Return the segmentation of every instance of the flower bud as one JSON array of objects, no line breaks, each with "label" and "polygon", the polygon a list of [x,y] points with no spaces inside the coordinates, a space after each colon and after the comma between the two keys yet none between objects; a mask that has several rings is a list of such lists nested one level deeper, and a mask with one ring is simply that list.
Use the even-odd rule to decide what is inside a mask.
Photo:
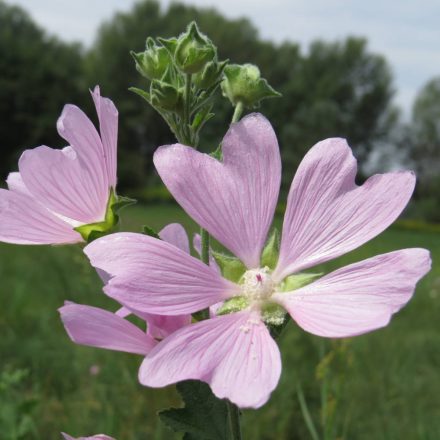
[{"label": "flower bud", "polygon": [[207,63],[202,71],[197,74],[194,78],[194,82],[197,87],[201,89],[208,89],[221,79],[222,74],[225,67],[228,61],[219,62],[214,60]]},{"label": "flower bud", "polygon": [[180,94],[177,88],[173,85],[167,82],[156,79],[152,81],[150,88],[150,96],[152,105],[166,110],[176,110],[179,100]]},{"label": "flower bud", "polygon": [[270,86],[265,79],[261,78],[260,72],[257,66],[250,64],[242,65],[229,65],[225,67],[224,74],[225,77],[221,84],[223,95],[229,99],[234,107],[239,103],[249,108],[258,107],[259,103],[262,99],[282,96]]},{"label": "flower bud", "polygon": [[139,53],[131,52],[132,55],[136,63],[136,69],[145,77],[150,80],[159,79],[163,76],[167,68],[172,62],[169,51],[165,47],[157,46],[152,38],[148,37],[146,44],[146,51]]},{"label": "flower bud", "polygon": [[189,26],[186,32],[179,38],[175,52],[175,63],[181,71],[187,74],[195,74],[200,72],[206,64],[214,59],[216,55],[216,49],[212,42],[204,35],[199,32],[196,24],[193,21]]}]

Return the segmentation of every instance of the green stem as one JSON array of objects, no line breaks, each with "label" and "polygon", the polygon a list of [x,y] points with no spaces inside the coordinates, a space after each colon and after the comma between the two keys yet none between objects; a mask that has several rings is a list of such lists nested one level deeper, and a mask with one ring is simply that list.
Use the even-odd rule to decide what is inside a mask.
[{"label": "green stem", "polygon": [[[200,232],[201,240],[201,245],[200,258],[202,262],[208,265],[209,265],[209,260],[210,254],[209,256],[210,244],[210,238],[209,234],[205,229],[201,228]],[[209,319],[210,314],[209,313],[209,309],[204,309],[199,312],[200,319],[202,320]]]},{"label": "green stem", "polygon": [[183,123],[184,127],[183,127],[185,135],[188,141],[187,145],[191,145],[192,139],[190,125],[190,115],[191,93],[191,88],[192,74],[186,74],[185,79],[184,112],[183,119]]},{"label": "green stem", "polygon": [[205,229],[201,228],[201,261],[206,264],[209,265],[209,246],[210,238],[209,234]]},{"label": "green stem", "polygon": [[229,419],[230,431],[231,435],[230,439],[233,440],[241,440],[242,438],[240,423],[240,412],[237,406],[232,403],[233,402],[227,401]]},{"label": "green stem", "polygon": [[238,122],[243,112],[244,108],[243,103],[240,101],[239,101],[236,106],[234,112],[231,123],[233,123]]}]

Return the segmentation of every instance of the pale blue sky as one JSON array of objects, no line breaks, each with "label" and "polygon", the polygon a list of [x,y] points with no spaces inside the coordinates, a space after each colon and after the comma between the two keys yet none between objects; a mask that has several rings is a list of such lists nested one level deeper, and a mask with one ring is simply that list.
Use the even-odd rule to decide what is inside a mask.
[{"label": "pale blue sky", "polygon": [[[349,35],[364,36],[368,38],[371,50],[385,55],[393,69],[396,91],[396,103],[401,106],[408,116],[415,95],[425,82],[434,76],[440,75],[440,0],[255,0],[184,0],[184,3],[215,7],[228,17],[235,18],[246,16],[250,18],[259,30],[262,37],[276,41],[290,40],[299,42],[306,51],[310,42],[317,38],[329,40],[339,39]],[[21,5],[27,9],[35,19],[51,33],[55,34],[68,41],[80,41],[87,45],[91,44],[99,24],[104,20],[111,18],[116,11],[128,11],[136,0],[7,0],[8,2]],[[164,8],[171,0],[160,0]]]}]

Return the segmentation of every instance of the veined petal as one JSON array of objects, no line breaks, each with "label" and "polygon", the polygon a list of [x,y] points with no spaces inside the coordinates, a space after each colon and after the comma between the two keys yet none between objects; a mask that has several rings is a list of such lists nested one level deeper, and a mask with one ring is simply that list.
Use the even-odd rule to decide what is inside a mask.
[{"label": "veined petal", "polygon": [[18,244],[63,244],[81,242],[83,241],[81,235],[74,231],[70,225],[58,218],[40,204],[34,201],[31,197],[16,190],[11,190],[0,189],[0,241]]},{"label": "veined petal", "polygon": [[158,234],[161,239],[177,247],[188,254],[190,253],[189,242],[188,237],[185,230],[182,225],[176,223],[172,223],[164,227]]},{"label": "veined petal", "polygon": [[19,163],[20,174],[26,187],[36,200],[56,213],[85,224],[104,220],[109,193],[102,193],[96,188],[92,177],[81,163],[74,149],[67,147],[62,150],[53,149],[45,146],[41,146],[34,149],[25,151],[20,158]]},{"label": "veined petal", "polygon": [[227,398],[241,408],[250,407],[257,408],[266,403],[277,384],[281,373],[281,363],[279,350],[264,324],[256,313],[244,311],[206,320],[183,328],[174,333],[158,344],[143,361],[139,373],[139,380],[144,385],[152,387],[161,387],[187,379],[197,379],[209,383],[214,394],[219,398]]},{"label": "veined petal", "polygon": [[301,163],[295,176],[289,193],[286,212],[284,220],[279,260],[274,275],[280,281],[290,274],[335,258],[356,248],[376,236],[390,225],[399,215],[408,203],[415,185],[415,175],[411,172],[397,172],[372,176],[361,187],[354,184],[357,170],[356,161],[348,145],[345,140],[336,138],[322,141],[315,145],[307,154]]},{"label": "veined petal", "polygon": [[57,128],[59,133],[77,153],[82,168],[88,176],[94,191],[98,200],[108,199],[110,187],[107,171],[106,155],[99,135],[96,129],[90,120],[81,109],[74,105],[69,104],[64,106],[62,113],[57,122]]},{"label": "veined petal", "polygon": [[147,332],[151,337],[159,339],[163,339],[173,333],[177,330],[181,328],[190,324],[192,319],[191,314],[180,315],[172,316],[158,315],[148,314],[144,314],[144,317],[148,323]]},{"label": "veined petal", "polygon": [[317,335],[327,337],[346,337],[353,336],[386,326],[393,315],[408,302],[414,291],[416,283],[430,270],[431,262],[428,250],[415,248],[402,250],[380,255],[339,269],[306,286],[291,292],[273,294],[273,299],[287,309],[292,317],[304,330]]},{"label": "veined petal", "polygon": [[253,114],[232,125],[222,142],[223,163],[208,155],[200,153],[192,148],[178,144],[160,147],[154,155],[154,163],[163,181],[178,202],[191,217],[246,264],[250,268],[259,266],[261,251],[264,245],[268,231],[272,221],[279,191],[281,175],[281,164],[278,143],[274,132],[270,124],[262,115]]},{"label": "veined petal", "polygon": [[132,323],[113,313],[99,308],[83,305],[70,303],[59,309],[60,315],[66,330],[72,341],[78,344],[113,350],[145,355],[155,346],[156,342],[152,337],[146,334]]},{"label": "veined petal", "polygon": [[117,152],[118,120],[118,112],[113,102],[109,99],[101,96],[99,86],[96,86],[92,94],[99,121],[101,138],[109,186],[116,188]]},{"label": "veined petal", "polygon": [[164,241],[143,234],[127,233],[116,233],[96,240],[87,246],[84,251],[89,258],[93,266],[110,274],[111,278],[104,289],[107,294],[130,309],[141,312],[162,315],[180,315],[197,311],[224,300],[238,293],[239,287],[218,275],[208,266],[176,247]]}]

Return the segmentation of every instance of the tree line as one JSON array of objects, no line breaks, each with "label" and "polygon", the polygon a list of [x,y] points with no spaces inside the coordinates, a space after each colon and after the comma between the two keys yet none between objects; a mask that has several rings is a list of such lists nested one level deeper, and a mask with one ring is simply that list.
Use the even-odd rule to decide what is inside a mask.
[{"label": "tree line", "polygon": [[[99,83],[104,95],[112,98],[120,111],[119,144],[119,183],[124,190],[136,192],[160,184],[152,164],[152,154],[157,146],[175,141],[160,117],[138,97],[128,91],[129,86],[145,87],[144,79],[136,72],[129,50],[143,51],[147,36],[175,36],[182,32],[190,21],[195,20],[219,48],[219,58],[236,63],[255,63],[273,87],[283,94],[283,98],[265,101],[262,110],[276,128],[282,152],[284,172],[283,189],[287,189],[298,163],[306,151],[320,139],[336,136],[347,138],[361,164],[369,163],[378,170],[400,165],[415,168],[419,177],[415,215],[440,222],[440,163],[440,77],[429,82],[420,92],[414,104],[411,121],[403,123],[399,110],[392,103],[394,88],[390,66],[382,55],[371,52],[365,39],[352,37],[336,42],[315,41],[306,52],[293,42],[278,44],[260,39],[257,29],[247,19],[229,20],[213,9],[200,8],[174,3],[164,11],[156,0],[139,1],[128,13],[118,13],[110,20],[102,24],[91,48],[86,50],[78,44],[68,44],[46,34],[23,9],[0,1],[0,173],[4,179],[8,172],[16,169],[17,160],[22,150],[40,145],[64,146],[56,131],[55,123],[64,103],[71,101],[93,115],[88,89]],[[208,123],[200,148],[212,149],[221,141],[223,128],[230,119],[232,110],[229,103],[219,94],[215,108],[217,117]],[[363,179],[362,167],[359,179]]]}]

